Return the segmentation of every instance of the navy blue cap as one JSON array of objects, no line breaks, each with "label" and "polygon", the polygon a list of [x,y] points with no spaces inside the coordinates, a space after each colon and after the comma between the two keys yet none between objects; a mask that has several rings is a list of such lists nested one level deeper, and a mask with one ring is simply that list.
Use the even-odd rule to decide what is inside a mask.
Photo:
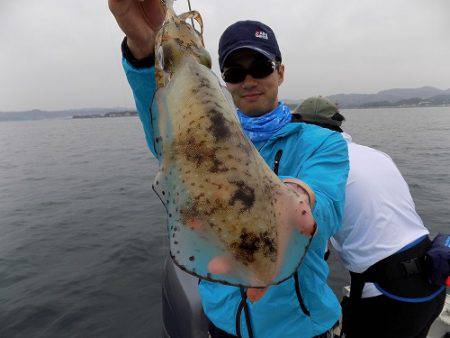
[{"label": "navy blue cap", "polygon": [[281,53],[274,33],[270,27],[260,22],[247,20],[248,21],[238,21],[227,28],[222,35],[219,42],[219,61],[220,69],[223,70],[224,64],[228,56],[233,52],[239,49],[247,48],[259,52],[272,60],[282,61]]}]

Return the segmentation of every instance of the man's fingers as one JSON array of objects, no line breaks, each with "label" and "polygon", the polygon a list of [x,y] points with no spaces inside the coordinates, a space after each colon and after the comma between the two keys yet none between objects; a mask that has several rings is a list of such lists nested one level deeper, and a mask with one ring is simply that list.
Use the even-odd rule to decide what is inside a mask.
[{"label": "man's fingers", "polygon": [[186,225],[192,230],[196,230],[198,231],[202,229],[203,228],[203,224],[200,220],[195,218],[191,218],[191,219],[186,220]]},{"label": "man's fingers", "polygon": [[268,288],[248,288],[247,291],[247,297],[251,302],[255,302],[261,299],[264,295],[267,292]]},{"label": "man's fingers", "polygon": [[281,211],[285,216],[285,219],[288,224],[299,231],[302,234],[306,236],[312,236],[316,230],[316,223],[313,216],[309,202],[309,194],[300,186],[291,182],[286,182],[286,194],[287,202],[280,205]]},{"label": "man's fingers", "polygon": [[229,274],[232,270],[232,262],[230,258],[225,256],[217,256],[212,259],[208,264],[208,270],[213,274]]},{"label": "man's fingers", "polygon": [[146,0],[144,1],[138,1],[138,5],[140,6],[143,16],[145,20],[154,32],[159,29],[163,23],[165,15],[165,8],[160,0]]},{"label": "man's fingers", "polygon": [[312,236],[315,232],[317,226],[309,206],[307,206],[303,203],[298,205],[298,207],[294,209],[294,214],[292,215],[294,227],[298,230],[304,235]]},{"label": "man's fingers", "polygon": [[135,0],[108,0],[109,7],[119,26],[127,37],[128,46],[135,58],[140,59],[152,54],[154,50],[155,38],[155,34],[162,24],[165,16],[165,9],[160,0],[147,0],[143,1]]}]

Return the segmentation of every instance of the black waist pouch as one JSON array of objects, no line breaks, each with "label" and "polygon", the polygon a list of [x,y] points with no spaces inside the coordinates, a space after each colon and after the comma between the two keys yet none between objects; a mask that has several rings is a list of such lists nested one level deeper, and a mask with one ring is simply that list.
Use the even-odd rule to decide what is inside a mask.
[{"label": "black waist pouch", "polygon": [[392,298],[403,301],[418,302],[430,300],[440,293],[442,286],[430,282],[430,278],[427,253],[432,247],[432,241],[427,237],[414,246],[410,248],[392,255],[378,262],[372,266],[364,273],[366,282],[371,282],[375,283],[378,289],[385,295]]},{"label": "black waist pouch", "polygon": [[431,246],[426,255],[426,266],[427,264],[429,278],[432,283],[438,285],[446,285],[446,281],[447,281],[450,274],[450,235],[444,234],[438,234],[434,239]]}]

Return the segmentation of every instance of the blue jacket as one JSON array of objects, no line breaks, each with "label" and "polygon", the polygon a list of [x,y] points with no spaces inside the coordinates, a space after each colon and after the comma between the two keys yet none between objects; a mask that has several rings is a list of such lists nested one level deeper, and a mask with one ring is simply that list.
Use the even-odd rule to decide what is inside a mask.
[{"label": "blue jacket", "polygon": [[[315,193],[316,201],[313,212],[318,228],[303,262],[298,272],[300,293],[309,315],[305,314],[300,307],[292,277],[278,286],[271,286],[261,299],[254,303],[247,301],[255,338],[272,337],[312,337],[323,333],[332,327],[340,317],[340,305],[335,295],[327,284],[328,267],[323,258],[328,240],[339,228],[343,214],[345,186],[349,169],[347,145],[340,134],[317,126],[300,123],[288,123],[271,137],[264,145],[256,145],[264,159],[273,168],[274,158],[277,151],[282,149],[283,153],[279,166],[279,175],[299,178],[310,186]],[[241,297],[239,288],[206,281],[202,281],[199,286],[204,312],[215,325],[226,332],[236,335],[236,316]],[[150,122],[149,110],[155,89],[154,68],[135,69],[124,58],[123,65],[134,96],[139,116],[142,122],[148,146],[152,152],[156,156],[153,146],[153,133]],[[248,337],[244,313],[241,317],[241,337]]]}]

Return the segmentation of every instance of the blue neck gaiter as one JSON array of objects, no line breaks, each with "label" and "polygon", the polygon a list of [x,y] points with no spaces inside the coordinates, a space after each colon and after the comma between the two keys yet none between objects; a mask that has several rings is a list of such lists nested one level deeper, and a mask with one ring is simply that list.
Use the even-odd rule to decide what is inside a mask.
[{"label": "blue neck gaiter", "polygon": [[255,143],[256,142],[267,141],[270,137],[284,126],[291,121],[291,113],[289,107],[282,102],[280,102],[277,108],[270,112],[258,117],[250,117],[246,115],[238,109],[237,111],[239,119],[245,133],[250,140]]}]

